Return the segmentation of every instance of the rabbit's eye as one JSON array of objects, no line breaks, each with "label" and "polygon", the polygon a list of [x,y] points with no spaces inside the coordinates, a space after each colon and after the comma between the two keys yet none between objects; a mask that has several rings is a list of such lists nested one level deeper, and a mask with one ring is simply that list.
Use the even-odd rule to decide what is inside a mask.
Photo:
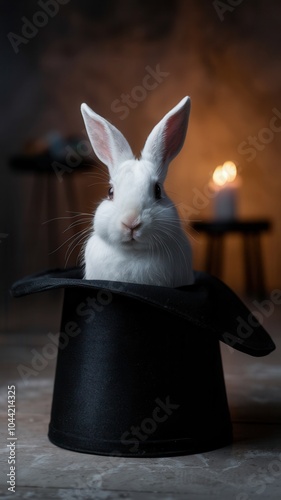
[{"label": "rabbit's eye", "polygon": [[161,199],[161,194],[162,194],[160,185],[158,184],[160,183],[156,183],[155,186],[154,191],[156,200],[157,199]]},{"label": "rabbit's eye", "polygon": [[113,199],[114,191],[112,185],[108,190],[108,199],[111,200]]}]

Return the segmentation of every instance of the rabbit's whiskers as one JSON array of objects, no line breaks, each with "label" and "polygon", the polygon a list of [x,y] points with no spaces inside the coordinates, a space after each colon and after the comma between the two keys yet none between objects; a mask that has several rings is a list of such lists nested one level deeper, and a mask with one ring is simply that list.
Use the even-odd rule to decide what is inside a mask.
[{"label": "rabbit's whiskers", "polygon": [[[66,267],[71,256],[75,249],[85,241],[89,234],[89,228],[88,228],[78,232],[78,233],[73,239],[70,244],[69,244],[65,254],[65,267]],[[82,258],[82,248],[81,248],[78,254],[77,258],[76,263]]]},{"label": "rabbit's whiskers", "polygon": [[87,228],[84,227],[74,234],[68,238],[55,249],[49,253],[51,255],[59,251],[63,247],[68,244],[66,252],[64,258],[66,267],[68,263],[71,256],[76,248],[81,244],[81,249],[79,253],[77,258],[76,263],[81,259],[82,245],[90,234],[92,227],[92,214],[85,212],[75,212],[67,211],[67,213],[71,213],[73,215],[70,215],[53,218],[43,222],[45,224],[55,221],[59,221],[72,220],[72,221],[62,232],[64,235],[67,231],[72,230],[78,226],[84,225],[83,226],[87,225]]}]

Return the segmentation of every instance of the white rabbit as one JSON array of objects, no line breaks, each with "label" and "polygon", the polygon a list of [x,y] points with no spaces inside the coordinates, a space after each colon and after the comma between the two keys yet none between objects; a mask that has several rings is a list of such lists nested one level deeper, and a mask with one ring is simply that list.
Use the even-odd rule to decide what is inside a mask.
[{"label": "white rabbit", "polygon": [[110,176],[110,186],[107,199],[103,200],[95,212],[92,233],[85,245],[84,253],[85,279],[117,281],[173,287],[192,284],[194,280],[193,274],[191,245],[182,228],[180,219],[173,203],[167,196],[163,187],[169,164],[182,148],[186,134],[190,109],[190,99],[187,95],[155,126],[147,139],[139,159],[135,158],[126,139],[116,127],[90,109],[85,103],[81,105],[81,110],[91,144],[98,158],[108,167]]}]

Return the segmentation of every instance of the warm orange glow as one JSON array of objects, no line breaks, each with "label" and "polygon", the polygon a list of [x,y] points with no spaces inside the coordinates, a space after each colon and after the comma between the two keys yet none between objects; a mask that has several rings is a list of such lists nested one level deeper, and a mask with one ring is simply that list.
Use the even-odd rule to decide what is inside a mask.
[{"label": "warm orange glow", "polygon": [[227,174],[227,181],[229,182],[233,182],[235,179],[237,175],[237,168],[234,162],[230,161],[228,161],[224,163],[223,168],[224,172],[228,173]]},{"label": "warm orange glow", "polygon": [[219,186],[223,186],[227,181],[227,175],[222,166],[217,166],[213,174],[213,180],[215,184]]},{"label": "warm orange glow", "polygon": [[218,166],[214,171],[213,176],[213,181],[216,185],[221,186],[225,185],[226,183],[233,182],[235,179],[237,175],[237,169],[235,164],[231,161],[226,161],[222,166]]}]

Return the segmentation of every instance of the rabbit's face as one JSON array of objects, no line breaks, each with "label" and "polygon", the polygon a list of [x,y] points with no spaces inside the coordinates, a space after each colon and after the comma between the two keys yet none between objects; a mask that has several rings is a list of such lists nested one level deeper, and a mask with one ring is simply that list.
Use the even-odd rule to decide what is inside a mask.
[{"label": "rabbit's face", "polygon": [[94,230],[101,238],[111,244],[121,245],[123,249],[132,249],[139,250],[152,248],[165,239],[172,230],[171,225],[176,216],[175,210],[171,201],[167,196],[159,180],[155,174],[155,169],[150,161],[140,160],[129,160],[120,165],[111,179],[111,186],[108,193],[108,198],[101,203],[96,212],[94,220]]}]

